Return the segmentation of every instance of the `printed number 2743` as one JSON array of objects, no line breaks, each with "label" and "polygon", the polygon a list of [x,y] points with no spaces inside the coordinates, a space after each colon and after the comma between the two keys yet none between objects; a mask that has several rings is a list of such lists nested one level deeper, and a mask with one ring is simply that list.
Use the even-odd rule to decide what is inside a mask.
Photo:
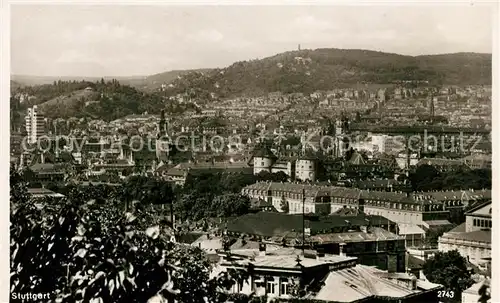
[{"label": "printed number 2743", "polygon": [[443,291],[438,291],[437,296],[438,294],[438,298],[450,298],[450,299],[454,297],[454,291],[450,291],[442,290]]}]

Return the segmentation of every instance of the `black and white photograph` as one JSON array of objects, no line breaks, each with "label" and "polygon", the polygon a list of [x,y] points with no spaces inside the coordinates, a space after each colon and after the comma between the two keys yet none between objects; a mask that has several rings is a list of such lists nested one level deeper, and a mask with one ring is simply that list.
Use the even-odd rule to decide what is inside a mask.
[{"label": "black and white photograph", "polygon": [[498,2],[399,2],[260,4],[176,3],[11,3],[1,8],[8,11],[7,34],[9,70],[6,91],[10,108],[9,129],[3,129],[10,152],[10,204],[5,203],[5,252],[10,265],[8,302],[105,303],[362,303],[497,303],[494,272],[493,217],[498,214],[492,204],[494,97],[498,98],[497,42]]}]

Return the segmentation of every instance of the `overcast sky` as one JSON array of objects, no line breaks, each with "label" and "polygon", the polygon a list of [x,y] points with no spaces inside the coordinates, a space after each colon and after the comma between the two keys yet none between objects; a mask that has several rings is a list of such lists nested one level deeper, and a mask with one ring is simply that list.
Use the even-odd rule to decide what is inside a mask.
[{"label": "overcast sky", "polygon": [[328,48],[347,48],[366,49],[411,55],[463,52],[492,53],[492,19],[491,8],[484,6],[419,6],[415,7],[333,6],[203,6],[91,6],[61,5],[29,6],[13,5],[11,12],[11,72],[18,75],[59,76],[123,76],[148,75],[169,70],[228,66],[236,61],[267,57],[280,52],[297,49],[299,42],[303,49]]}]

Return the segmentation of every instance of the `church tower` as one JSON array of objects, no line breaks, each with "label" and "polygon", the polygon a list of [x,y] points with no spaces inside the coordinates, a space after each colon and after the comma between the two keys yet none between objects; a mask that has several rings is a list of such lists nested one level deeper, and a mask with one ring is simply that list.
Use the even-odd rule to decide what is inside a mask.
[{"label": "church tower", "polygon": [[167,127],[168,126],[165,117],[165,111],[163,110],[161,110],[160,119],[157,130],[158,136],[158,138],[168,136]]},{"label": "church tower", "polygon": [[167,162],[169,153],[171,146],[170,139],[168,133],[167,123],[165,117],[165,111],[161,109],[160,119],[157,130],[156,149],[156,156],[157,160],[161,163]]}]

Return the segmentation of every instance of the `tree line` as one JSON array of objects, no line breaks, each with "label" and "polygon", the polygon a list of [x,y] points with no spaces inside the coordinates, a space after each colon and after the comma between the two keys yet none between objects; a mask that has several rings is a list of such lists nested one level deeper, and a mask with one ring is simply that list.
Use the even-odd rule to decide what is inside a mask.
[{"label": "tree line", "polygon": [[49,293],[53,301],[60,302],[177,302],[195,303],[202,302],[224,302],[230,299],[227,290],[244,277],[244,272],[231,270],[214,278],[209,276],[212,266],[205,253],[200,248],[173,243],[169,240],[168,231],[160,225],[160,218],[153,212],[146,211],[141,205],[127,212],[123,211],[120,199],[93,199],[96,192],[78,189],[74,189],[71,195],[62,201],[55,203],[40,203],[30,199],[22,177],[11,171],[10,228],[11,244],[11,293]]},{"label": "tree line", "polygon": [[410,174],[410,180],[413,191],[431,191],[454,190],[468,190],[472,189],[477,190],[491,188],[492,184],[492,173],[491,169],[460,169],[455,171],[441,172],[434,167],[433,166],[424,164],[418,167],[414,172]]}]

